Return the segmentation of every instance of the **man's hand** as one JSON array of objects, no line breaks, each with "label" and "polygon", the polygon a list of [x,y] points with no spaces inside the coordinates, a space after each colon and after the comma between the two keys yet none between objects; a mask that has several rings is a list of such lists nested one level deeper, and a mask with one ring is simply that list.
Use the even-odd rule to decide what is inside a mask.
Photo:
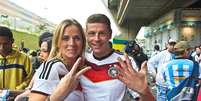
[{"label": "man's hand", "polygon": [[138,93],[142,93],[148,86],[147,81],[147,75],[146,77],[147,70],[146,66],[147,62],[146,61],[142,63],[144,64],[141,65],[141,69],[138,73],[136,70],[134,70],[131,64],[131,62],[129,58],[127,57],[129,56],[125,56],[126,60],[126,62],[125,62],[120,58],[118,58],[119,64],[120,62],[121,67],[117,66],[118,70],[119,68],[120,74],[118,77],[118,79],[125,83],[129,88],[138,92]]},{"label": "man's hand", "polygon": [[148,86],[147,77],[147,61],[143,62],[141,66],[141,70],[138,72],[132,68],[131,62],[127,55],[125,57],[126,61],[125,62],[120,58],[118,58],[118,62],[120,63],[120,66],[116,65],[116,66],[120,72],[119,76],[118,74],[118,79],[123,82],[123,83],[127,85],[127,87],[133,90],[138,92],[141,96],[141,100],[146,101],[146,100],[153,101],[155,100],[154,96],[152,95]]}]

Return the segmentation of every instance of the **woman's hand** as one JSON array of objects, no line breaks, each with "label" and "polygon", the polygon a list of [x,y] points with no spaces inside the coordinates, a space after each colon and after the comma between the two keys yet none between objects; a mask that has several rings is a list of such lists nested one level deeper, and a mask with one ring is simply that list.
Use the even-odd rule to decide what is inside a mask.
[{"label": "woman's hand", "polygon": [[77,72],[78,67],[82,64],[82,58],[78,58],[77,60],[68,74],[67,74],[62,78],[57,87],[54,91],[52,95],[50,96],[50,100],[53,101],[60,101],[64,100],[66,96],[67,96],[72,92],[70,91],[74,90],[77,85],[79,81],[79,76],[83,74],[85,72],[91,68],[92,67],[86,67]]}]

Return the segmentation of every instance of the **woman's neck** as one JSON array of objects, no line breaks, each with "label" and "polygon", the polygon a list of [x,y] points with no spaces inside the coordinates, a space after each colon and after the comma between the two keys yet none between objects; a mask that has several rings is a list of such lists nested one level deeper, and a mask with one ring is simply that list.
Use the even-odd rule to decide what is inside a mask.
[{"label": "woman's neck", "polygon": [[64,59],[64,61],[63,61],[66,66],[67,69],[70,70],[71,70],[71,69],[76,61],[76,59]]}]

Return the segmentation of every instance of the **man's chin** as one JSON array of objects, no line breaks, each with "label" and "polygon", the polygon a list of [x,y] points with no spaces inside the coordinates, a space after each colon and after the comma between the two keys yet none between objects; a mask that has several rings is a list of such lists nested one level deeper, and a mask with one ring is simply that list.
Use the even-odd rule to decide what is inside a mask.
[{"label": "man's chin", "polygon": [[94,49],[93,52],[94,54],[98,54],[103,53],[98,49]]}]

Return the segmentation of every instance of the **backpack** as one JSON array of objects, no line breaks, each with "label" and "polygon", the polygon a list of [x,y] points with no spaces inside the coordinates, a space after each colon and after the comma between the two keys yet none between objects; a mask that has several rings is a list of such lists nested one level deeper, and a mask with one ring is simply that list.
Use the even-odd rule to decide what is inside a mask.
[{"label": "backpack", "polygon": [[199,89],[198,79],[199,71],[199,64],[196,62],[194,62],[193,67],[192,75],[187,78],[183,81],[176,87],[172,89],[169,89],[167,92],[167,97],[168,101],[197,101],[197,97]]}]

